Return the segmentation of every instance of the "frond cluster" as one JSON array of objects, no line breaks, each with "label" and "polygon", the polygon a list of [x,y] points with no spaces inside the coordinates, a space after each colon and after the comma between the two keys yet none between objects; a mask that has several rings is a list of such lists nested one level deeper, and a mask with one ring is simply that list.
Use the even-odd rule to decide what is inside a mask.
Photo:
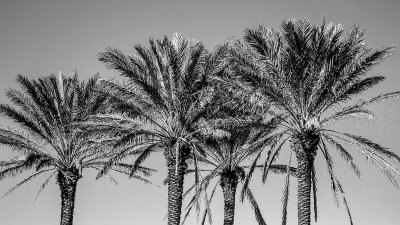
[{"label": "frond cluster", "polygon": [[[12,89],[6,90],[6,95],[13,105],[0,104],[0,113],[5,117],[13,121],[17,128],[4,127],[0,129],[0,144],[8,147],[16,153],[20,155],[18,159],[12,159],[1,162],[0,179],[16,175],[28,170],[33,170],[34,173],[12,188],[5,194],[8,194],[23,184],[41,175],[47,174],[47,179],[40,188],[43,189],[56,172],[67,173],[73,171],[78,171],[77,177],[82,176],[82,170],[88,168],[101,170],[108,161],[110,157],[114,155],[110,148],[110,144],[116,141],[105,138],[93,140],[80,129],[81,124],[86,123],[90,117],[107,110],[106,103],[109,99],[98,91],[98,76],[94,76],[86,82],[80,82],[76,73],[71,77],[60,74],[52,75],[33,80],[29,79],[22,75],[17,75],[17,81],[22,90]],[[112,168],[119,172],[129,173],[130,166],[123,164],[117,164]],[[152,170],[141,169],[147,175]]]}]

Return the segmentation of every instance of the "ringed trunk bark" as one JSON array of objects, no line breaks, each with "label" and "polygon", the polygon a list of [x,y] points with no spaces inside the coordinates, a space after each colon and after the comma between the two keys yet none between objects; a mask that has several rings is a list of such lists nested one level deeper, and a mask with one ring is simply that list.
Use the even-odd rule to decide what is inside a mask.
[{"label": "ringed trunk bark", "polygon": [[60,225],[72,225],[73,223],[74,206],[75,200],[76,189],[78,180],[81,177],[77,174],[72,172],[64,172],[59,171],[57,177],[57,181],[61,191],[61,216]]},{"label": "ringed trunk bark", "polygon": [[168,225],[180,225],[180,221],[182,204],[183,187],[184,181],[184,177],[187,167],[186,160],[188,157],[188,153],[185,148],[181,154],[182,154],[177,166],[176,166],[175,162],[175,158],[172,154],[170,155],[165,154],[167,162],[168,172]]},{"label": "ringed trunk bark", "polygon": [[297,159],[298,165],[297,169],[298,189],[298,225],[310,225],[311,221],[311,206],[310,202],[311,190],[311,173],[313,160],[312,160],[303,152],[297,154]]},{"label": "ringed trunk bark", "polygon": [[234,224],[235,204],[235,198],[237,186],[238,179],[236,175],[237,174],[230,174],[230,176],[223,176],[222,175],[220,184],[223,190],[224,204],[224,225],[232,225]]},{"label": "ringed trunk bark", "polygon": [[298,193],[298,225],[310,225],[311,221],[311,197],[312,177],[311,177],[314,161],[319,143],[319,134],[317,130],[312,129],[310,130],[306,130],[302,133],[299,133],[297,137],[292,140],[293,147],[296,154],[297,161],[298,165],[297,166]]}]

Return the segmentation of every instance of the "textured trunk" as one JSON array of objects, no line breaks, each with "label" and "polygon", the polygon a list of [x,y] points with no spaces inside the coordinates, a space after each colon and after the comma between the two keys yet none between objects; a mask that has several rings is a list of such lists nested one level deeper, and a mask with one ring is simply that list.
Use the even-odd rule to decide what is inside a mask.
[{"label": "textured trunk", "polygon": [[312,162],[309,158],[304,152],[297,153],[297,159],[298,165],[297,169],[298,189],[298,225],[310,225],[311,211],[310,203],[311,189],[311,176]]},{"label": "textured trunk", "polygon": [[188,149],[183,149],[181,155],[181,157],[179,161],[177,167],[175,163],[175,158],[173,154],[165,154],[167,160],[168,174],[168,225],[180,225],[181,210],[182,204],[182,197],[183,191],[184,177],[187,167],[186,160],[188,156]]},{"label": "textured trunk", "polygon": [[57,177],[57,181],[59,185],[61,192],[61,218],[60,225],[72,225],[73,223],[74,204],[75,200],[75,196],[78,179],[80,178],[79,174],[74,171],[75,172],[66,171],[63,172],[59,171]]},{"label": "textured trunk", "polygon": [[311,197],[312,177],[311,177],[314,160],[316,155],[319,142],[319,135],[318,131],[312,130],[308,130],[303,133],[299,134],[293,141],[293,149],[296,153],[297,161],[298,165],[297,168],[298,190],[298,225],[311,225]]},{"label": "textured trunk", "polygon": [[235,204],[235,197],[238,179],[235,173],[233,171],[232,173],[222,174],[220,184],[223,190],[224,204],[224,225],[232,225],[234,224]]}]

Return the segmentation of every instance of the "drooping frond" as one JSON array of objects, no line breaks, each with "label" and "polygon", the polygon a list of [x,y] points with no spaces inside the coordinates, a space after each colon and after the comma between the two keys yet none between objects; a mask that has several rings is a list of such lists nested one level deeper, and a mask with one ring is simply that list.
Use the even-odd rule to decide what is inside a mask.
[{"label": "drooping frond", "polygon": [[400,156],[399,156],[396,154],[377,144],[361,136],[358,136],[346,133],[345,135],[355,140],[359,143],[374,150],[376,152],[388,157],[388,158],[398,161],[396,162],[400,162]]},{"label": "drooping frond", "polygon": [[311,181],[312,187],[312,192],[313,204],[314,216],[314,220],[316,223],[318,219],[318,215],[317,198],[317,180],[315,170],[315,166],[313,166],[312,171],[311,177],[312,179],[312,183]]},{"label": "drooping frond", "polygon": [[286,173],[285,184],[283,192],[282,203],[283,203],[282,210],[282,225],[286,225],[287,223],[287,207],[289,199],[289,194],[290,176],[290,169],[291,159],[292,157],[290,156],[289,162],[287,166]]},{"label": "drooping frond", "polygon": [[38,176],[43,173],[54,170],[55,169],[50,169],[46,170],[42,170],[31,175],[20,182],[6,192],[3,196],[4,197],[11,193],[16,189],[20,187],[22,185],[30,181]]},{"label": "drooping frond", "polygon": [[215,190],[216,192],[217,185],[215,185],[215,186],[212,190],[210,197],[207,201],[207,205],[206,209],[203,213],[201,224],[202,225],[206,224],[205,223],[206,216],[208,216],[210,224],[212,223],[211,216],[211,211],[209,206],[214,196]]},{"label": "drooping frond", "polygon": [[386,159],[385,157],[398,161],[398,156],[394,153],[371,141],[363,137],[345,133],[338,133],[350,139],[346,139],[339,136],[334,136],[349,144],[353,147],[358,150],[369,160],[380,169],[383,173],[392,183],[395,187],[400,188],[400,182],[398,177],[400,174],[400,170],[394,166],[391,162]]},{"label": "drooping frond", "polygon": [[[267,152],[267,157],[264,163],[262,174],[262,182],[266,183],[267,176],[271,167],[272,163],[276,160],[283,146],[287,139],[285,139],[279,143],[279,142],[282,137],[282,136],[280,133],[277,137],[276,142],[271,145],[271,149]],[[277,145],[277,146],[274,150],[275,145]],[[280,143],[279,144],[279,145],[276,144]]]},{"label": "drooping frond", "polygon": [[256,167],[257,163],[258,160],[261,155],[262,151],[260,151],[257,155],[250,167],[249,170],[249,171],[244,181],[243,187],[241,191],[240,198],[241,202],[245,201],[244,200],[245,194],[247,193],[246,191],[248,188],[250,180],[254,171]]},{"label": "drooping frond", "polygon": [[131,172],[130,171],[130,176],[134,175],[134,174],[139,167],[142,162],[146,160],[146,159],[153,151],[157,150],[159,144],[155,143],[157,144],[153,144],[143,149],[143,150],[140,154],[136,159],[133,165]]},{"label": "drooping frond", "polygon": [[37,193],[34,199],[34,201],[35,203],[37,199],[41,193],[47,186],[53,177],[55,176],[56,172],[55,170],[54,172],[50,174],[42,184],[40,187],[40,188]]},{"label": "drooping frond", "polygon": [[333,163],[331,157],[328,152],[326,144],[322,141],[322,145],[320,149],[321,149],[326,160],[328,166],[328,170],[330,177],[331,183],[331,187],[334,195],[334,199],[337,204],[338,208],[339,207],[338,196],[338,194],[340,194],[342,198],[344,204],[349,217],[350,224],[353,225],[352,217],[351,214],[345,195],[343,188],[341,184],[334,173]]},{"label": "drooping frond", "polygon": [[355,163],[353,158],[349,152],[339,143],[333,139],[326,135],[323,135],[328,142],[329,143],[336,149],[339,151],[343,159],[347,160],[346,161],[350,166],[353,170],[356,175],[360,178],[360,172],[358,167]]},{"label": "drooping frond", "polygon": [[249,187],[246,188],[246,193],[245,195],[249,201],[254,212],[255,216],[256,219],[259,225],[266,225],[266,223],[262,215],[258,205],[256,199],[253,194]]}]

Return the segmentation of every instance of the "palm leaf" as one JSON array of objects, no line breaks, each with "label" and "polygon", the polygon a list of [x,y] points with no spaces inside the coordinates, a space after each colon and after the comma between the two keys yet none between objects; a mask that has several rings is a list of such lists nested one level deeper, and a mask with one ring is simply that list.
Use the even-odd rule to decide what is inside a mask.
[{"label": "palm leaf", "polygon": [[42,184],[40,187],[40,188],[37,193],[34,199],[34,201],[35,203],[38,197],[41,193],[47,186],[51,179],[53,178],[57,171],[56,171],[52,173],[51,173]]},{"label": "palm leaf", "polygon": [[35,178],[41,174],[49,171],[53,170],[55,169],[50,169],[46,170],[43,170],[35,173],[29,176],[17,184],[6,192],[3,196],[4,197],[11,193],[16,189],[20,187],[22,185],[30,181]]},{"label": "palm leaf", "polygon": [[285,183],[282,200],[283,205],[282,210],[282,225],[286,225],[287,223],[287,208],[289,196],[290,175],[290,170],[291,158],[290,156],[289,162],[287,166],[286,173]]},{"label": "palm leaf", "polygon": [[252,192],[248,186],[247,185],[246,192],[246,196],[250,203],[252,207],[257,221],[259,225],[266,225],[266,223],[261,213],[261,210],[260,210],[255,198]]}]

